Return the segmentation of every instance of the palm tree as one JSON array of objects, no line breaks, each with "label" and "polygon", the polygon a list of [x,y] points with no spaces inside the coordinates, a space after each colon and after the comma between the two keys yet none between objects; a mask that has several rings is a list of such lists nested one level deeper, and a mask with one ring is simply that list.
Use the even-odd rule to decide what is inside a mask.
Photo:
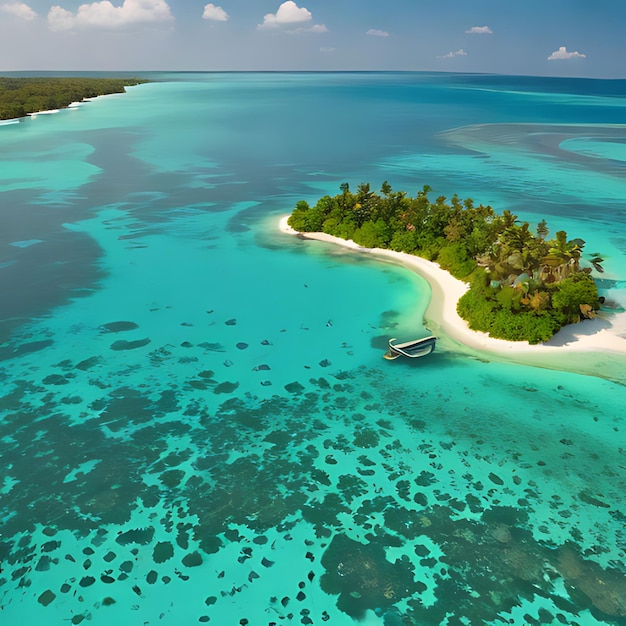
[{"label": "palm tree", "polygon": [[518,220],[518,217],[510,212],[508,209],[503,211],[502,215],[498,215],[494,221],[495,233],[502,233],[507,229],[515,225]]},{"label": "palm tree", "polygon": [[533,238],[533,234],[529,230],[529,224],[526,222],[520,226],[513,224],[506,228],[500,238],[504,246],[508,251],[517,252],[522,252]]},{"label": "palm tree", "polygon": [[598,273],[603,273],[604,269],[601,264],[605,261],[601,256],[594,252],[588,260],[589,262]]},{"label": "palm tree", "polygon": [[513,269],[532,275],[533,270],[539,267],[539,260],[537,240],[529,229],[529,224],[526,222],[520,226],[515,224],[510,226],[503,232],[499,238],[501,245],[500,252],[501,260]]},{"label": "palm tree", "polygon": [[579,263],[585,242],[581,239],[567,240],[567,235],[565,231],[558,231],[556,234],[556,239],[552,241],[548,253],[542,260],[543,264],[548,267],[548,274],[559,280],[563,280],[573,273],[580,271],[580,267]]},{"label": "palm tree", "polygon": [[549,230],[547,226],[547,223],[545,219],[542,219],[538,224],[536,229],[537,235],[542,241],[545,239],[548,234]]}]

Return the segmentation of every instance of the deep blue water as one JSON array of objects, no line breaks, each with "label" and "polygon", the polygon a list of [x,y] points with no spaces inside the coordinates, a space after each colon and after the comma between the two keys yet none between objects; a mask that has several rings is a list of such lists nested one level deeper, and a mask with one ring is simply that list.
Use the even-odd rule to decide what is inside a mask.
[{"label": "deep blue water", "polygon": [[0,126],[0,453],[4,469],[0,490],[0,614],[7,623],[182,624],[453,624],[514,623],[625,624],[626,614],[624,360],[614,356],[552,369],[504,363],[464,350],[443,335],[434,354],[416,364],[381,360],[387,338],[427,333],[422,322],[430,291],[425,281],[400,267],[277,232],[278,219],[300,200],[338,192],[340,183],[389,183],[412,194],[428,183],[436,196],[457,193],[535,222],[545,217],[552,232],[564,228],[606,259],[601,290],[617,307],[626,305],[626,81],[441,74],[189,74],[149,74],[154,82],[68,110]]}]

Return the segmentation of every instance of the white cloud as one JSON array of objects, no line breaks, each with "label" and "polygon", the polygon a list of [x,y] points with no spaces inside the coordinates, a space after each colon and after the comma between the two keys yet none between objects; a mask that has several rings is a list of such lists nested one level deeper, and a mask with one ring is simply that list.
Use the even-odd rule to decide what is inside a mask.
[{"label": "white cloud", "polygon": [[76,18],[73,13],[58,6],[52,6],[48,14],[48,25],[51,30],[56,31],[68,30],[75,26]]},{"label": "white cloud", "polygon": [[227,21],[229,18],[229,16],[223,8],[215,5],[209,2],[204,8],[203,19],[215,21]]},{"label": "white cloud", "polygon": [[367,35],[381,37],[388,37],[389,33],[385,31],[376,29],[369,29],[366,33]]},{"label": "white cloud", "polygon": [[453,58],[459,56],[467,56],[467,53],[462,49],[460,49],[456,51],[451,51],[444,55],[439,56],[436,58],[441,59],[448,59]]},{"label": "white cloud", "polygon": [[493,34],[493,31],[487,26],[474,26],[467,30],[466,29],[465,33],[470,34]]},{"label": "white cloud", "polygon": [[80,5],[75,14],[57,5],[51,7],[48,16],[48,22],[51,30],[66,30],[76,27],[93,27],[116,28],[123,27],[128,25],[165,22],[173,20],[169,5],[163,0],[124,0],[122,6],[115,6],[108,0],[104,0],[97,2]]},{"label": "white cloud", "polygon": [[321,49],[320,47],[320,52],[325,53],[331,53],[335,51],[336,49],[333,47],[322,47]]},{"label": "white cloud", "polygon": [[293,34],[300,34],[309,32],[314,33],[327,33],[328,31],[327,27],[323,24],[316,24],[308,28],[302,27],[292,30],[287,31],[288,33]]},{"label": "white cloud", "polygon": [[299,8],[293,0],[288,0],[281,4],[275,14],[265,14],[263,23],[257,26],[258,29],[275,28],[284,24],[291,24],[304,22],[312,20],[312,15],[310,11],[304,7]]},{"label": "white cloud", "polygon": [[34,19],[37,15],[28,5],[20,2],[14,2],[1,5],[0,8],[2,11],[13,15],[21,19],[29,21]]},{"label": "white cloud", "polygon": [[586,58],[586,55],[578,52],[579,51],[568,52],[565,46],[561,46],[558,50],[552,53],[548,58],[548,60],[562,60],[574,58]]}]

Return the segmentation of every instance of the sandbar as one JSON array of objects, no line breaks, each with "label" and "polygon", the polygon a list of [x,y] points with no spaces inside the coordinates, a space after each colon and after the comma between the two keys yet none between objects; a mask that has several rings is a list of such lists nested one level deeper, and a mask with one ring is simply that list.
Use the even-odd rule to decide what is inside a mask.
[{"label": "sandbar", "polygon": [[[493,338],[485,333],[471,330],[466,321],[459,316],[456,309],[458,300],[469,288],[468,284],[455,278],[448,272],[435,263],[411,254],[384,249],[365,248],[350,240],[346,240],[323,233],[298,233],[287,224],[288,216],[283,216],[279,223],[280,231],[303,238],[336,244],[356,251],[392,261],[416,272],[429,283],[432,293],[431,300],[425,312],[425,326],[442,340],[441,334],[446,335],[447,344],[460,349],[466,348],[472,352],[487,353],[493,356],[504,357],[509,361],[594,375],[620,381],[624,381],[624,373],[613,368],[626,356],[626,313],[603,314],[595,319],[564,327],[547,342],[535,345],[524,342],[509,341]],[[572,353],[580,354],[576,359]]]}]

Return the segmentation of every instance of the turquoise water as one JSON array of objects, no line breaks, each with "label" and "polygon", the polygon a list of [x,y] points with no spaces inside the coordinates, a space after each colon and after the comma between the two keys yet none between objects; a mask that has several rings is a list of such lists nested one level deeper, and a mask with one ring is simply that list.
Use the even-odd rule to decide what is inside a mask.
[{"label": "turquoise water", "polygon": [[605,256],[602,290],[619,305],[626,305],[626,187],[624,169],[626,82],[421,74],[162,74],[156,81],[79,107],[0,127],[0,381],[0,456],[4,470],[0,487],[0,604],[6,624],[322,624],[626,624],[626,459],[624,363],[612,360],[594,376],[502,363],[458,352],[443,336],[434,355],[417,363],[381,360],[387,338],[428,334],[421,321],[430,295],[426,282],[404,269],[319,242],[305,241],[277,232],[278,219],[300,200],[337,192],[341,182],[385,181],[412,193],[429,183],[434,195],[458,193],[532,219],[588,240],[586,251]]}]

